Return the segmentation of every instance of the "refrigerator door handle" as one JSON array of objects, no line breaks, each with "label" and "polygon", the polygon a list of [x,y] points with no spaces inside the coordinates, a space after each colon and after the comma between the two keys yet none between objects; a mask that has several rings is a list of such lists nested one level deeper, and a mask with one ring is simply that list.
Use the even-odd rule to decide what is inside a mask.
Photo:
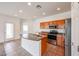
[{"label": "refrigerator door handle", "polygon": [[71,42],[71,46],[75,45],[73,44],[75,43]]}]

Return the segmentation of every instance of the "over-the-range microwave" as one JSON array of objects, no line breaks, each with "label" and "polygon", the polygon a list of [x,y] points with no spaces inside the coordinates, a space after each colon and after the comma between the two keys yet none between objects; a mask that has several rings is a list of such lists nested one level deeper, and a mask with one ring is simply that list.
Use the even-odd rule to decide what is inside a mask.
[{"label": "over-the-range microwave", "polygon": [[57,25],[49,25],[49,29],[57,29]]}]

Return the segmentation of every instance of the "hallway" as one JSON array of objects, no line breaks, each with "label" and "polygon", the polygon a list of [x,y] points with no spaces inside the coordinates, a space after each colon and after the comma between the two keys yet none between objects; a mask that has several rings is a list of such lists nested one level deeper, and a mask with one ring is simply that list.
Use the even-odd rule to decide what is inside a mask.
[{"label": "hallway", "polygon": [[2,42],[0,45],[0,56],[33,56],[31,54],[23,49],[20,44],[22,44],[20,42],[22,41],[18,40],[13,40],[15,41],[10,41],[5,43],[5,46]]}]

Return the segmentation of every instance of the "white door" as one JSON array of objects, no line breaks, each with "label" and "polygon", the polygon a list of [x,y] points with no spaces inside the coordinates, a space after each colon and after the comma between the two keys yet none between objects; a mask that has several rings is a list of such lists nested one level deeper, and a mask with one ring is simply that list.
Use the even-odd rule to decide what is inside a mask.
[{"label": "white door", "polygon": [[6,26],[5,33],[5,41],[13,40],[14,36],[14,24],[12,23],[6,23],[5,28]]}]

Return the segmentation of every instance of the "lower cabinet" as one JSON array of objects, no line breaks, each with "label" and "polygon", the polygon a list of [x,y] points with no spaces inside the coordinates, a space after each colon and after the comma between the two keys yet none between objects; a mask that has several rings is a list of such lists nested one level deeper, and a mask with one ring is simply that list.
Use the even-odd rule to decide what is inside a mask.
[{"label": "lower cabinet", "polygon": [[41,54],[42,56],[46,53],[47,49],[47,37],[43,37],[41,41]]},{"label": "lower cabinet", "polygon": [[48,42],[48,38],[47,37],[43,37],[41,41],[41,55],[44,56],[64,56],[65,53],[64,50],[65,52],[64,47],[65,42],[64,41],[64,35],[60,34],[57,35],[56,45],[49,43]]},{"label": "lower cabinet", "polygon": [[63,47],[64,47],[65,42],[64,39],[64,35],[57,35],[57,45]]},{"label": "lower cabinet", "polygon": [[49,56],[64,56],[64,47],[56,46],[48,43],[48,46],[46,55]]}]

